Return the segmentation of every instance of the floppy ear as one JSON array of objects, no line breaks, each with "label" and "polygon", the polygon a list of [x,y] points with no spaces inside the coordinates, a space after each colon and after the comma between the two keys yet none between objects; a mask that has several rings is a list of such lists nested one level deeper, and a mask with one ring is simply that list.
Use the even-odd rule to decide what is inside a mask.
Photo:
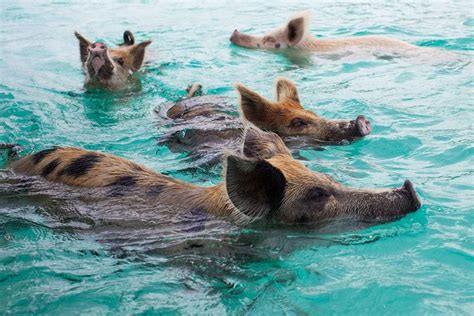
[{"label": "floppy ear", "polygon": [[132,46],[130,51],[132,58],[132,71],[136,71],[140,69],[143,63],[145,54],[145,48],[152,43],[148,40],[136,45]]},{"label": "floppy ear", "polygon": [[[252,160],[231,155],[226,158],[225,182],[226,190],[230,200],[240,213],[247,216],[252,220],[264,217],[277,210],[280,206],[284,197],[286,182],[285,176],[280,170],[264,160]],[[239,212],[235,215],[239,216]]]},{"label": "floppy ear", "polygon": [[247,128],[245,129],[243,147],[242,151],[245,156],[251,158],[265,159],[269,159],[278,154],[284,154],[291,155],[288,149],[281,138],[276,134],[272,132],[265,132],[252,125],[247,122]]},{"label": "floppy ear", "polygon": [[290,46],[293,46],[299,43],[304,37],[309,27],[310,19],[310,13],[307,11],[298,13],[291,18],[290,19],[285,28],[285,36],[287,41]]},{"label": "floppy ear", "polygon": [[121,45],[128,46],[134,45],[135,41],[135,40],[134,36],[132,32],[128,30],[126,30],[123,35],[124,43]]},{"label": "floppy ear", "polygon": [[293,82],[285,78],[278,78],[276,82],[276,87],[277,101],[291,100],[299,104],[300,102],[296,86]]},{"label": "floppy ear", "polygon": [[91,42],[79,33],[76,31],[74,33],[76,37],[79,41],[80,49],[80,58],[82,63],[83,63],[87,60],[88,54],[87,48],[91,43]]},{"label": "floppy ear", "polygon": [[272,103],[265,98],[243,86],[243,85],[236,83],[235,87],[237,90],[240,97],[240,105],[242,113],[245,119],[251,122],[260,126],[263,123],[265,123],[267,115],[271,112],[272,108]]}]

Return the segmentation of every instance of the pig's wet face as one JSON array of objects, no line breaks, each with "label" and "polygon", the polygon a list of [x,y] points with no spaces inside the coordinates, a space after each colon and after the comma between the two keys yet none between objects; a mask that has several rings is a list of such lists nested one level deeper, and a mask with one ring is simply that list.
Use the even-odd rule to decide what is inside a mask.
[{"label": "pig's wet face", "polygon": [[145,49],[152,41],[146,41],[139,44],[135,44],[135,39],[130,31],[124,32],[124,43],[116,48],[108,48],[104,43],[96,42],[92,43],[77,32],[75,34],[79,41],[80,45],[80,51],[81,59],[86,75],[86,85],[93,85],[100,86],[111,89],[119,89],[125,85],[129,76],[140,69],[143,63],[145,53]]},{"label": "pig's wet face", "polygon": [[85,65],[88,75],[92,78],[96,78],[99,80],[108,80],[113,76],[115,66],[112,60],[109,56],[107,52],[107,48],[105,44],[96,42],[87,47],[89,53]]},{"label": "pig's wet face", "polygon": [[262,129],[274,132],[283,137],[291,137],[296,136],[305,140],[307,144],[318,143],[340,143],[344,141],[352,141],[370,134],[371,130],[371,124],[363,115],[359,115],[355,120],[330,120],[320,117],[315,113],[305,109],[300,103],[296,86],[290,81],[286,79],[279,79],[276,84],[277,102],[270,101],[265,98],[241,85],[236,86],[240,96],[241,107],[244,117],[253,124]]},{"label": "pig's wet face", "polygon": [[400,188],[384,190],[355,189],[346,187],[327,175],[312,171],[291,157],[281,138],[273,133],[263,132],[253,127],[248,129],[245,136],[243,152],[247,158],[232,156],[227,157],[226,175],[226,187],[228,195],[231,201],[239,211],[236,215],[243,221],[250,221],[260,218],[274,219],[281,222],[294,224],[299,223],[303,224],[320,223],[327,220],[352,218],[363,221],[386,221],[396,219],[415,211],[420,207],[421,203],[417,194],[411,182],[407,180]]},{"label": "pig's wet face", "polygon": [[256,48],[276,50],[295,46],[304,39],[309,25],[309,13],[300,13],[293,17],[283,26],[263,36],[255,36],[239,32],[236,28],[229,39],[233,44],[247,48]]}]

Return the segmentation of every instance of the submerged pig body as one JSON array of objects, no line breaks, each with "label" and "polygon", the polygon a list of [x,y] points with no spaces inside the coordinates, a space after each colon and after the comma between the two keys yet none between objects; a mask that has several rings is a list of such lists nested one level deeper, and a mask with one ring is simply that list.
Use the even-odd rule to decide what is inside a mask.
[{"label": "submerged pig body", "polygon": [[195,96],[194,94],[175,102],[166,103],[156,108],[155,112],[159,117],[159,126],[167,126],[164,133],[159,137],[158,142],[159,145],[167,146],[172,152],[180,153],[187,152],[189,161],[187,169],[193,170],[197,168],[214,166],[221,161],[223,148],[233,149],[237,149],[243,129],[243,124],[238,118],[238,112],[233,110],[229,98],[223,96],[211,95]]},{"label": "submerged pig body", "polygon": [[168,206],[178,212],[198,210],[207,214],[224,218],[241,223],[246,223],[258,220],[275,221],[290,224],[312,224],[339,218],[351,218],[365,220],[392,220],[419,209],[420,202],[411,182],[406,181],[402,188],[378,191],[347,188],[328,176],[311,170],[293,159],[280,137],[273,133],[264,132],[254,127],[249,127],[245,133],[242,154],[226,156],[224,171],[224,182],[211,187],[202,187],[171,178],[125,159],[104,153],[93,152],[75,148],[59,147],[45,150],[19,159],[9,165],[15,173],[31,176],[40,176],[50,181],[80,188],[96,188],[105,190],[112,197],[125,198],[129,195],[139,194],[141,198],[134,200],[147,205]]},{"label": "submerged pig body", "polygon": [[[313,112],[305,109],[300,102],[296,86],[289,80],[282,78],[276,80],[276,101],[269,100],[240,84],[236,85],[240,103],[240,111],[246,120],[264,130],[275,132],[283,138],[288,145],[294,149],[300,149],[304,147],[314,146],[344,144],[365,136],[371,132],[371,124],[364,116],[360,115],[354,120],[329,120],[319,116]],[[196,96],[190,93],[187,98],[174,103],[163,106],[156,110],[162,116],[173,121],[167,134],[160,138],[159,144],[167,145],[172,151],[187,151],[192,153],[193,158],[200,160],[207,164],[218,162],[223,148],[236,148],[237,142],[243,130],[243,125],[239,119],[237,111],[233,111],[228,99],[220,96]]]},{"label": "submerged pig body", "polygon": [[79,41],[80,51],[80,56],[85,76],[85,86],[89,88],[102,88],[112,90],[122,89],[127,83],[130,76],[141,68],[144,60],[145,53],[145,49],[152,41],[145,41],[136,45],[133,34],[129,31],[125,31],[123,36],[124,38],[124,43],[115,48],[109,48],[104,43],[98,42],[91,42],[76,31],[75,35]]}]

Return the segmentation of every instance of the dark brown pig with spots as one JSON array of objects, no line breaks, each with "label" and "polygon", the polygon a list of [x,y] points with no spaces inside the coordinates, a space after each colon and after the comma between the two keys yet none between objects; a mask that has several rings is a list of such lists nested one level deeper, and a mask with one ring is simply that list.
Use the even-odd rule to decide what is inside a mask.
[{"label": "dark brown pig with spots", "polygon": [[113,90],[124,88],[130,76],[141,68],[145,57],[145,48],[152,43],[149,40],[136,44],[133,34],[129,31],[125,31],[123,36],[124,42],[117,47],[111,48],[100,42],[91,42],[76,31],[75,35],[79,41],[80,53],[80,57],[86,77],[85,82],[85,87],[96,88],[101,88]]},{"label": "dark brown pig with spots", "polygon": [[416,210],[420,207],[420,201],[411,182],[407,180],[401,188],[380,190],[357,189],[346,187],[327,175],[309,169],[299,162],[293,159],[283,141],[278,135],[250,126],[244,132],[242,154],[230,154],[225,157],[224,166],[224,182],[210,187],[201,187],[166,176],[123,158],[104,153],[88,151],[76,148],[60,147],[53,148],[29,155],[11,163],[10,167],[15,173],[31,176],[39,176],[51,181],[81,188],[94,188],[107,190],[113,196],[121,198],[129,194],[144,193],[139,202],[148,205],[167,206],[178,211],[199,210],[211,216],[223,217],[242,224],[259,220],[280,222],[290,224],[319,224],[327,220],[344,219],[379,221],[393,220]]}]

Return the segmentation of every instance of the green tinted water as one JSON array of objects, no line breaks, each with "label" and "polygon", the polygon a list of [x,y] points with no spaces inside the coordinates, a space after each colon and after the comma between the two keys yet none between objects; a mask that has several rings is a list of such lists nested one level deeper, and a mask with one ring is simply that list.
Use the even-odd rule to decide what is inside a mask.
[{"label": "green tinted water", "polygon": [[[217,314],[225,313],[274,314],[379,314],[473,314],[474,307],[473,113],[473,66],[460,63],[411,62],[406,60],[346,59],[333,60],[301,55],[246,50],[230,45],[228,38],[234,29],[258,33],[275,28],[294,11],[311,8],[314,16],[310,31],[324,37],[384,34],[416,44],[454,51],[465,61],[472,61],[474,20],[470,1],[432,4],[350,4],[339,2],[289,4],[284,1],[241,3],[128,3],[0,2],[0,142],[19,142],[28,153],[54,145],[69,145],[113,153],[183,179],[204,185],[218,182],[220,169],[194,174],[180,172],[190,163],[183,155],[158,146],[156,141],[166,130],[152,112],[156,106],[184,95],[184,89],[190,82],[200,82],[208,93],[226,95],[237,102],[232,85],[237,80],[269,97],[273,94],[272,81],[277,76],[288,77],[297,83],[302,104],[328,118],[353,118],[362,113],[372,121],[373,134],[349,146],[328,147],[323,151],[303,151],[309,167],[329,174],[345,184],[356,187],[397,187],[407,178],[414,182],[424,205],[419,211],[395,222],[337,233],[285,228],[257,228],[212,232],[200,239],[208,246],[184,251],[163,251],[160,234],[136,235],[153,245],[158,239],[160,247],[136,243],[125,248],[106,242],[95,233],[80,233],[72,224],[51,219],[43,207],[24,199],[0,200],[0,313],[80,314],[150,313]],[[133,30],[138,40],[152,39],[148,62],[140,75],[141,87],[123,92],[84,92],[74,29],[92,39],[101,39],[110,44],[119,43],[124,29]]]}]

